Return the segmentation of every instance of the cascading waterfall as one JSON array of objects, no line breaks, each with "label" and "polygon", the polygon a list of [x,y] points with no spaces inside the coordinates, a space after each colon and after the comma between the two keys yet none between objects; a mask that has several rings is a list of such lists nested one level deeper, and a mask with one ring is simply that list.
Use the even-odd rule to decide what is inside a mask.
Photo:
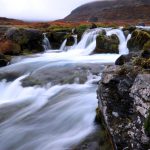
[{"label": "cascading waterfall", "polygon": [[43,33],[43,43],[42,43],[44,50],[48,50],[52,48],[51,47],[49,40],[46,35],[46,33]]},{"label": "cascading waterfall", "polygon": [[[96,127],[94,123],[95,115],[95,110],[97,106],[96,91],[97,86],[93,83],[100,81],[103,65],[107,63],[113,63],[121,55],[117,54],[98,54],[90,55],[95,48],[97,35],[103,30],[107,31],[107,35],[116,34],[120,40],[120,53],[127,53],[126,47],[122,45],[130,38],[130,34],[126,40],[121,30],[114,30],[101,28],[97,28],[85,32],[80,42],[77,45],[77,38],[75,35],[75,45],[66,52],[62,51],[58,53],[52,50],[50,54],[47,50],[44,54],[38,54],[18,59],[8,66],[0,68],[0,74],[5,74],[10,76],[15,74],[18,78],[8,82],[4,79],[0,83],[1,98],[0,99],[0,114],[4,117],[0,117],[0,149],[5,150],[28,150],[26,149],[35,150],[62,150],[71,149],[78,144],[88,135],[95,131]],[[39,78],[41,82],[36,80],[36,84],[47,81],[43,86],[33,86],[29,85],[26,87],[22,87],[22,80],[28,79],[33,82],[31,76]],[[93,69],[98,71],[97,75],[93,75],[91,71],[96,65],[99,69]],[[48,46],[44,48],[49,50],[50,46],[47,42],[46,34],[44,34],[44,41]],[[85,70],[78,75],[78,73],[81,69],[80,64],[84,69],[89,67],[87,74]],[[76,70],[71,71],[70,66],[72,67],[77,66]],[[67,41],[64,41],[62,50],[64,50]],[[62,81],[64,75],[65,77],[64,82]],[[73,82],[69,82],[72,78]],[[86,73],[84,78],[83,73]]]},{"label": "cascading waterfall", "polygon": [[79,36],[76,35],[72,35],[74,39],[74,43],[72,47],[73,48],[78,44],[77,37]]},{"label": "cascading waterfall", "polygon": [[60,48],[61,51],[66,51],[66,47],[67,39],[65,39],[62,44]]},{"label": "cascading waterfall", "polygon": [[124,54],[128,54],[129,53],[129,49],[127,47],[127,43],[130,38],[131,38],[131,37],[130,33],[127,38],[125,36],[122,30],[120,29],[113,29],[107,32],[107,36],[110,36],[114,34],[118,36],[120,42],[119,47],[119,54],[123,55]]},{"label": "cascading waterfall", "polygon": [[98,34],[104,29],[102,28],[97,28],[95,29],[87,30],[83,35],[80,42],[77,44],[78,45],[73,48],[75,49],[85,49],[93,42],[95,42],[95,39]]}]

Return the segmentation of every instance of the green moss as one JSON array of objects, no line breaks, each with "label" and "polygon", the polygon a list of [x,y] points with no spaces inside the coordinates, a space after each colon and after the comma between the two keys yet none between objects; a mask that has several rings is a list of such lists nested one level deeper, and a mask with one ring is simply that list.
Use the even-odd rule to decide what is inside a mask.
[{"label": "green moss", "polygon": [[149,69],[150,67],[150,57],[149,59],[138,57],[134,58],[133,59],[133,63],[134,65],[139,66],[145,69]]},{"label": "green moss", "polygon": [[128,42],[128,48],[131,50],[135,50],[133,51],[138,50],[142,50],[145,44],[148,45],[146,44],[149,40],[150,42],[150,34],[148,32],[140,30],[136,30],[132,33],[132,37],[131,38]]},{"label": "green moss", "polygon": [[150,40],[144,44],[143,49],[143,50],[147,50],[150,49]]},{"label": "green moss", "polygon": [[104,33],[102,33],[97,37],[96,42],[96,48],[95,52],[98,53],[118,53],[119,40],[117,36],[116,35],[108,36],[104,35]]},{"label": "green moss", "polygon": [[150,135],[150,112],[149,110],[149,114],[144,123],[145,134],[146,133],[149,137]]}]

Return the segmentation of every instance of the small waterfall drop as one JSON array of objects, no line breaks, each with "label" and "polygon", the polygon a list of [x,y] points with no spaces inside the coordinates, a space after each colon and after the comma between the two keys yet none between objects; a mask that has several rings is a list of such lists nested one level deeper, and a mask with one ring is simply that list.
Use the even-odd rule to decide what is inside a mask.
[{"label": "small waterfall drop", "polygon": [[77,35],[72,35],[74,39],[74,43],[73,47],[75,47],[76,46],[78,42],[77,41]]},{"label": "small waterfall drop", "polygon": [[82,37],[80,42],[73,48],[76,49],[86,49],[93,41],[94,43],[95,37],[95,36],[99,36],[97,35],[104,29],[102,28],[95,28],[97,29],[93,29],[85,31],[85,32]]},{"label": "small waterfall drop", "polygon": [[60,47],[60,49],[58,50],[64,51],[68,50],[66,48],[67,39],[65,39]]},{"label": "small waterfall drop", "polygon": [[48,50],[52,48],[51,47],[49,40],[46,35],[46,33],[43,33],[43,42],[42,43],[44,50]]},{"label": "small waterfall drop", "polygon": [[116,37],[118,37],[120,42],[119,47],[119,54],[124,55],[124,54],[128,54],[129,53],[129,49],[127,47],[127,43],[128,41],[131,37],[131,35],[130,35],[126,38],[122,30],[120,29],[113,29],[107,32],[107,36],[110,36],[114,34],[118,36]]}]

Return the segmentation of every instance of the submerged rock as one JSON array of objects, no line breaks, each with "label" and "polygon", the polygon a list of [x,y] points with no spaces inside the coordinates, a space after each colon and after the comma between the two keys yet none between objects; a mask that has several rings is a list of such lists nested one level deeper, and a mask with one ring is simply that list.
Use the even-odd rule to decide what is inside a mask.
[{"label": "submerged rock", "polygon": [[[29,86],[40,85],[42,86],[48,84],[46,83],[51,83],[51,85],[62,84],[71,84],[75,83],[82,84],[84,83],[91,78],[91,79],[94,78],[96,79],[96,76],[92,76],[91,73],[95,75],[97,75],[103,70],[103,66],[100,67],[94,64],[87,64],[85,65],[71,65],[54,67],[50,65],[46,67],[44,67],[32,73],[31,74],[31,75],[23,80],[22,83],[23,86]],[[99,69],[100,68],[102,69]]]}]

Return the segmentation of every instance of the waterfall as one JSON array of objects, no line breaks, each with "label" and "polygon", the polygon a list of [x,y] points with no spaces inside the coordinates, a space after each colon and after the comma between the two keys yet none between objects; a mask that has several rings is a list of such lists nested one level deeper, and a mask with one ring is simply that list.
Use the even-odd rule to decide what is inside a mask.
[{"label": "waterfall", "polygon": [[67,39],[65,39],[60,47],[60,49],[58,50],[65,51],[66,51],[66,47]]},{"label": "waterfall", "polygon": [[49,41],[46,35],[46,33],[43,33],[43,42],[42,43],[44,50],[48,50],[51,49],[51,46]]},{"label": "waterfall", "polygon": [[88,47],[93,41],[94,43],[95,37],[96,36],[104,29],[102,28],[97,28],[95,29],[87,30],[83,35],[80,42],[73,48],[76,49],[84,49]]},{"label": "waterfall", "polygon": [[[97,106],[96,91],[97,87],[97,83],[100,79],[105,63],[114,63],[116,59],[121,55],[117,54],[91,54],[95,48],[97,35],[103,30],[110,31],[111,29],[98,28],[86,31],[83,35],[81,41],[77,44],[77,36],[73,35],[75,41],[73,47],[64,52],[67,40],[63,41],[61,48],[63,50],[58,52],[53,50],[42,53],[29,56],[23,56],[19,59],[14,60],[12,64],[2,68],[0,68],[0,75],[5,75],[6,79],[0,80],[0,90],[1,94],[0,101],[0,113],[2,117],[0,119],[0,149],[5,150],[11,149],[12,150],[24,150],[28,149],[35,150],[64,150],[74,148],[74,146],[79,144],[89,135],[96,131],[96,127],[94,122],[95,118],[95,110]],[[43,43],[46,43],[47,39],[46,34],[43,34],[45,39]],[[7,77],[14,79],[7,83]],[[21,86],[23,81],[27,87]],[[51,46],[48,43],[44,45],[47,45]],[[45,49],[49,49],[46,46]]]},{"label": "waterfall", "polygon": [[74,39],[74,45],[71,47],[75,47],[77,44],[77,35],[72,35]]},{"label": "waterfall", "polygon": [[122,30],[120,29],[113,29],[109,31],[107,31],[107,36],[110,36],[114,34],[117,35],[118,39],[119,38],[120,45],[119,43],[119,54],[123,55],[124,54],[128,54],[129,53],[129,49],[127,48],[127,44],[128,40],[132,37],[130,35],[126,38]]}]

